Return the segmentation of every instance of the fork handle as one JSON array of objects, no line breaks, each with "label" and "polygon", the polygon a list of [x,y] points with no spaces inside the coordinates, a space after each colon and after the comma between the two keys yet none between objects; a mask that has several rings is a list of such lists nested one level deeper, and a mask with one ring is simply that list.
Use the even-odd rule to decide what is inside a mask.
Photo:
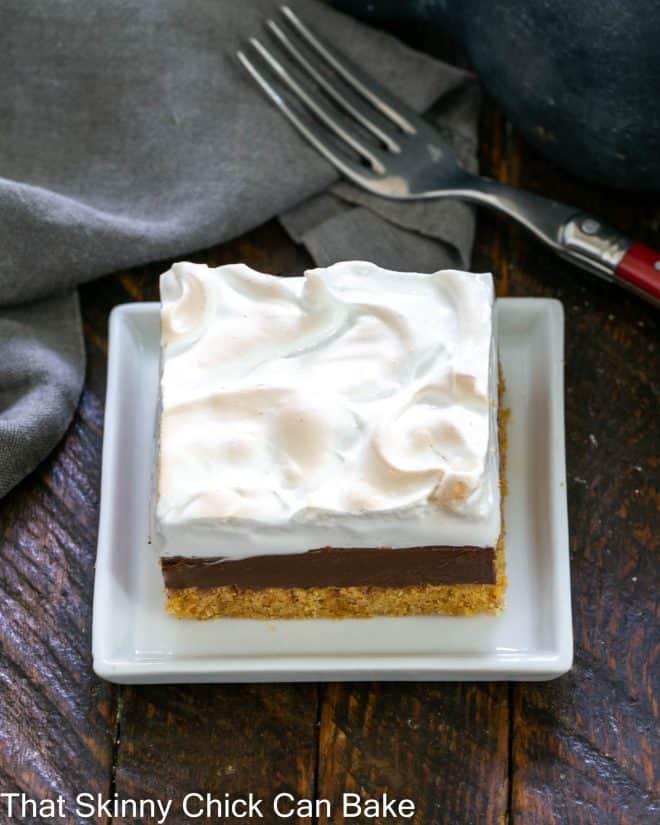
[{"label": "fork handle", "polygon": [[634,241],[628,248],[623,258],[614,273],[618,281],[644,296],[649,295],[655,299],[656,306],[660,306],[660,252],[642,243]]},{"label": "fork handle", "polygon": [[558,241],[560,255],[594,274],[628,289],[660,309],[660,251],[637,241],[632,241],[617,230],[604,224],[589,214],[580,213],[566,221],[560,229]]},{"label": "fork handle", "polygon": [[469,186],[451,191],[456,196],[501,211],[520,223],[565,259],[608,281],[626,288],[656,307],[660,309],[660,251],[632,240],[619,231],[601,222],[598,218],[527,190],[502,183],[491,178],[469,176]]}]

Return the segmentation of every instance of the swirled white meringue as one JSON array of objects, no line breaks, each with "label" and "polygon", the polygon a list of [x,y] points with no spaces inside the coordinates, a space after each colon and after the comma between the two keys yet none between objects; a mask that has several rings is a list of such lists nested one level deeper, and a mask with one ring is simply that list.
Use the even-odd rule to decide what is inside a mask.
[{"label": "swirled white meringue", "polygon": [[497,377],[492,318],[493,289],[491,276],[446,270],[431,274],[391,272],[363,262],[348,262],[306,272],[304,279],[275,278],[239,264],[215,268],[180,262],[161,276],[161,414],[155,537],[162,555],[245,557],[258,554],[299,552],[319,547],[458,545],[493,546],[500,532],[496,423]]}]

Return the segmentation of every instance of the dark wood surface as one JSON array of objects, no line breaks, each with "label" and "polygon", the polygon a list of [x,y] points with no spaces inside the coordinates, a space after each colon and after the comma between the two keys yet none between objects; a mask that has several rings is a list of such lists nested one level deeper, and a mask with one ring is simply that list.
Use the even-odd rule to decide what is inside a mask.
[{"label": "dark wood surface", "polygon": [[[659,821],[657,617],[660,339],[657,314],[643,303],[569,267],[499,216],[481,213],[473,268],[494,271],[499,295],[552,296],[562,300],[566,314],[566,424],[576,665],[568,675],[550,683],[375,684],[117,687],[99,681],[91,671],[90,634],[109,310],[118,303],[155,298],[162,263],[116,274],[81,289],[89,372],[78,412],[66,436],[51,456],[0,504],[0,792],[24,791],[37,798],[64,794],[69,809],[77,792],[177,799],[189,791],[260,795],[269,798],[279,790],[338,802],[343,791],[413,798],[417,824],[573,823],[649,825]],[[660,243],[659,200],[598,190],[570,179],[521,145],[502,116],[488,108],[482,127],[482,169],[502,180],[529,187],[597,213],[645,242]],[[238,240],[192,256],[212,264],[241,260],[270,272],[298,272],[310,261],[273,222]],[[342,816],[277,820],[267,812],[262,822],[344,822]],[[45,817],[28,815],[12,821],[46,822]],[[176,812],[167,822],[186,821]],[[394,822],[390,819],[345,821]]]}]

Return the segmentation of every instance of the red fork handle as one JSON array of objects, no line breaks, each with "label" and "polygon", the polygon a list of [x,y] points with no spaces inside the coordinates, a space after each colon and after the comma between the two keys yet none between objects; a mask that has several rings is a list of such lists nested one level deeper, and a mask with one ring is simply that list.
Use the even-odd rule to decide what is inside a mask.
[{"label": "red fork handle", "polygon": [[642,243],[634,241],[628,248],[616,268],[615,273],[617,280],[637,292],[651,297],[656,302],[660,302],[660,252]]},{"label": "red fork handle", "polygon": [[660,251],[636,241],[632,241],[620,231],[603,223],[597,218],[587,213],[576,213],[562,224],[558,232],[559,254],[594,274],[629,290],[656,307],[660,309]]}]

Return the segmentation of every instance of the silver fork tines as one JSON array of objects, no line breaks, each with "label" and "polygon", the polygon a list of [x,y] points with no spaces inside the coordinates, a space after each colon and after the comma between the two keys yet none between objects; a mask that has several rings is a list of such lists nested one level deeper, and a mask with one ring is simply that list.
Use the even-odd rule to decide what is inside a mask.
[{"label": "silver fork tines", "polygon": [[359,70],[355,67],[348,68],[346,64],[339,61],[321,41],[294,13],[288,6],[282,6],[281,11],[284,16],[315,51],[321,57],[351,86],[365,98],[378,110],[395,124],[404,132],[415,135],[416,130],[414,126],[401,111],[400,102],[396,101],[382,89],[375,91],[373,79],[369,79],[365,82],[360,76]]},{"label": "silver fork tines", "polygon": [[[238,51],[238,58],[259,86],[313,146],[350,179],[371,190],[394,197],[404,197],[408,194],[407,185],[394,165],[395,158],[402,155],[404,143],[427,133],[429,128],[419,117],[345,59],[340,60],[287,6],[283,6],[281,25],[273,20],[266,21],[267,28],[279,47],[277,54],[260,39],[251,38],[249,42],[257,59],[250,57],[243,51]],[[406,160],[408,165],[414,145],[406,145]]]},{"label": "silver fork tines", "polygon": [[243,52],[239,50],[238,58],[249,73],[267,95],[306,139],[331,163],[349,178],[366,186],[371,171],[345,156],[340,155],[328,141],[322,129],[318,128],[311,120],[301,117],[285,100],[273,84],[269,82],[265,78]]},{"label": "silver fork tines", "polygon": [[332,117],[328,110],[316,102],[307,92],[260,41],[255,38],[251,38],[250,43],[273,71],[286,85],[317,117],[324,124],[339,138],[347,144],[361,157],[368,161],[375,172],[383,174],[385,170],[384,164],[377,157],[375,151],[371,150],[355,136],[345,129],[337,119]]},{"label": "silver fork tines", "polygon": [[470,174],[459,165],[451,147],[432,126],[380,85],[311,31],[288,6],[282,6],[280,23],[270,20],[265,24],[273,41],[272,47],[253,37],[250,43],[255,52],[253,60],[242,51],[237,56],[262,89],[298,130],[319,152],[348,178],[369,191],[394,199],[458,198],[496,208],[517,220],[558,251],[563,225],[577,210],[486,178]]},{"label": "silver fork tines", "polygon": [[297,48],[277,24],[273,20],[269,20],[267,24],[272,33],[276,36],[282,46],[301,68],[305,70],[332,99],[348,114],[369,131],[391,151],[396,152],[400,151],[399,145],[393,137],[375,123],[363,109],[349,100],[345,92],[343,93],[325,77],[323,73],[319,71],[313,63],[305,58],[301,51]]}]

